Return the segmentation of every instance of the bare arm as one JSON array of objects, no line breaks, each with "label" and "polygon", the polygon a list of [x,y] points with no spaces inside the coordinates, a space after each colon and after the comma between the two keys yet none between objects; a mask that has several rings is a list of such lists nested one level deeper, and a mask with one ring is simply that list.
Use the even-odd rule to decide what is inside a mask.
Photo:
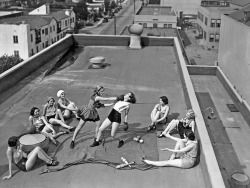
[{"label": "bare arm", "polygon": [[12,153],[11,149],[8,148],[7,152],[6,153],[8,159],[9,167],[9,175],[8,176],[4,176],[3,179],[3,180],[7,180],[11,178],[12,176]]},{"label": "bare arm", "polygon": [[173,139],[172,140],[178,141],[183,139],[181,139],[176,137],[171,136],[168,132],[166,135],[166,137]]},{"label": "bare arm", "polygon": [[165,119],[166,119],[167,116],[169,112],[169,107],[167,107],[166,112],[165,112],[163,117],[156,121],[160,122]]},{"label": "bare arm", "polygon": [[[58,104],[61,108],[62,108],[72,111],[76,111],[79,109],[69,107],[64,105],[63,103],[62,105],[62,103],[59,99]],[[67,99],[66,99],[70,104],[71,101]]]},{"label": "bare arm", "polygon": [[130,107],[128,106],[125,110],[124,122],[126,122],[127,124],[128,120],[128,115]]},{"label": "bare arm", "polygon": [[193,149],[194,145],[195,144],[190,144],[185,147],[179,150],[172,149],[166,148],[161,150],[166,150],[176,153],[185,153]]},{"label": "bare arm", "polygon": [[50,123],[48,123],[46,118],[43,116],[41,118],[45,124],[46,128],[47,126],[54,134],[55,131],[53,127]]},{"label": "bare arm", "polygon": [[42,116],[46,116],[47,107],[47,103],[45,106],[44,104]]},{"label": "bare arm", "polygon": [[111,103],[107,104],[104,104],[105,107],[108,107],[113,105],[115,103]]},{"label": "bare arm", "polygon": [[194,120],[190,123],[189,127],[190,126],[192,131],[194,132],[195,130],[195,120]]},{"label": "bare arm", "polygon": [[96,96],[95,99],[95,101],[114,101],[118,98],[116,97],[106,97]]}]

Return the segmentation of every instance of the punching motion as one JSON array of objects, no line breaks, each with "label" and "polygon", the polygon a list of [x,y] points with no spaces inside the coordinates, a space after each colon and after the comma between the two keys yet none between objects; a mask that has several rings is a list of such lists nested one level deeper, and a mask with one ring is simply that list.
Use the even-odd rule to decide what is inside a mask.
[{"label": "punching motion", "polygon": [[34,148],[29,154],[26,153],[22,151],[22,146],[19,142],[17,137],[13,136],[14,137],[10,137],[8,141],[8,147],[7,152],[6,152],[9,164],[9,174],[8,176],[4,176],[3,179],[4,180],[10,179],[12,176],[12,163],[14,163],[20,170],[25,171],[30,171],[34,165],[37,159],[38,158],[46,162],[47,166],[56,166],[60,163],[59,162],[54,160],[49,156],[39,147]]},{"label": "punching motion", "polygon": [[151,121],[152,121],[150,126],[148,128],[148,132],[152,130],[155,130],[156,128],[156,124],[158,123],[165,124],[167,121],[167,117],[169,112],[168,99],[166,96],[161,96],[159,102],[159,104],[156,104],[154,108],[151,113]]},{"label": "punching motion", "polygon": [[76,118],[80,118],[77,115],[77,111],[78,109],[74,102],[71,101],[67,98],[66,97],[65,92],[63,90],[59,90],[57,93],[57,97],[59,98],[57,104],[58,102],[58,107],[61,111],[63,115],[64,118],[66,119],[70,118],[72,113],[74,114]]},{"label": "punching motion", "polygon": [[191,109],[189,109],[186,114],[186,117],[180,120],[174,119],[170,122],[164,131],[158,136],[159,138],[164,137],[166,137],[166,134],[171,132],[173,129],[177,129],[181,138],[184,138],[184,131],[187,129],[189,129],[193,131],[194,133],[195,129],[195,114],[193,110]]},{"label": "punching motion", "polygon": [[122,101],[122,98],[120,98],[120,101],[116,102],[116,103],[113,108],[109,115],[104,121],[100,127],[98,131],[97,137],[93,144],[92,143],[91,147],[98,146],[100,143],[100,139],[104,130],[111,125],[112,125],[111,134],[112,137],[120,141],[118,147],[121,147],[124,143],[124,141],[119,139],[120,138],[116,138],[116,133],[121,122],[121,114],[124,110],[125,112],[124,123],[126,126],[125,130],[129,129],[128,128],[127,126],[129,125],[127,124],[128,118],[128,114],[130,107],[130,103],[136,103],[136,99],[134,94],[132,92],[128,92],[130,93],[125,94]]},{"label": "punching motion", "polygon": [[110,98],[100,97],[102,96],[104,91],[104,87],[102,86],[98,86],[94,89],[94,93],[91,97],[89,101],[88,105],[84,106],[81,110],[79,110],[77,114],[80,118],[80,121],[74,132],[72,140],[70,146],[71,149],[73,149],[75,145],[75,140],[80,130],[84,125],[87,121],[91,121],[96,123],[96,130],[95,137],[97,136],[97,132],[101,124],[99,115],[96,109],[98,108],[105,107],[113,105],[113,103],[107,104],[103,104],[99,102],[102,101],[114,101],[118,98],[116,97],[108,97]]},{"label": "punching motion", "polygon": [[[169,166],[183,168],[189,168],[193,167],[196,161],[197,155],[197,141],[195,138],[195,134],[190,130],[186,130],[185,133],[185,139],[182,139],[174,137],[169,134],[166,134],[166,136],[176,141],[178,141],[177,142],[174,149],[165,148],[160,150],[164,151],[168,151],[173,152],[169,160],[163,161],[155,161],[147,160],[143,158],[142,161],[143,162],[147,164],[160,167]],[[176,158],[177,153],[179,156],[179,158]]]}]

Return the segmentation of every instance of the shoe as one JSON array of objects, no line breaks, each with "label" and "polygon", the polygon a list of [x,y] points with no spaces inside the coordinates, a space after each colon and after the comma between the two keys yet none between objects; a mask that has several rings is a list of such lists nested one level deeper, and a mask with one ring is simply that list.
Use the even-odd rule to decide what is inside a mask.
[{"label": "shoe", "polygon": [[74,149],[75,144],[73,140],[72,140],[70,145],[70,149]]},{"label": "shoe", "polygon": [[47,166],[56,166],[60,163],[58,161],[54,160],[52,160],[51,163],[47,163]]},{"label": "shoe", "polygon": [[95,140],[94,140],[93,144],[89,146],[92,147],[99,146],[100,144],[100,142]]},{"label": "shoe", "polygon": [[147,130],[147,132],[151,132],[149,131],[153,130],[153,126],[151,125],[150,125]]},{"label": "shoe", "polygon": [[142,161],[144,164],[148,164],[145,162],[145,157],[142,157],[141,159],[141,163]]},{"label": "shoe", "polygon": [[72,127],[68,130],[71,132],[74,132],[76,128],[77,127]]},{"label": "shoe", "polygon": [[120,140],[118,146],[118,148],[122,147],[124,145],[124,141],[122,140]]},{"label": "shoe", "polygon": [[155,130],[156,130],[156,125],[153,125],[152,129]]},{"label": "shoe", "polygon": [[55,146],[58,146],[59,142],[57,140],[53,140],[55,141],[52,141]]},{"label": "shoe", "polygon": [[161,131],[160,135],[156,136],[159,138],[162,138],[166,136],[162,134],[162,133]]}]

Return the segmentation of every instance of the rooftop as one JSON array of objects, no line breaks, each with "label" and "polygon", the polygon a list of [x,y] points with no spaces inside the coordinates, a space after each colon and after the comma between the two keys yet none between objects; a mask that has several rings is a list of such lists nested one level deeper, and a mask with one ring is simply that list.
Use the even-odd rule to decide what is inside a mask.
[{"label": "rooftop", "polygon": [[153,16],[158,15],[175,15],[175,14],[171,9],[171,7],[155,6],[143,6],[137,14],[138,15],[155,15]]},{"label": "rooftop", "polygon": [[239,22],[243,23],[248,26],[250,26],[250,22],[249,15],[246,16],[249,18],[245,19],[245,11],[249,12],[250,10],[250,4],[246,6],[237,11],[236,11],[229,15],[228,16]]},{"label": "rooftop", "polygon": [[245,6],[249,4],[250,4],[250,0],[232,0],[231,3],[237,5],[244,7]]}]

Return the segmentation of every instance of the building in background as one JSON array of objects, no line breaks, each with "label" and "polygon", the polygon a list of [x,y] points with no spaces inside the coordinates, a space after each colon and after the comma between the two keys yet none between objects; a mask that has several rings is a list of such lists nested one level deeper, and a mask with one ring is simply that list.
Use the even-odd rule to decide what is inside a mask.
[{"label": "building in background", "polygon": [[226,15],[230,14],[235,11],[235,9],[230,7],[228,3],[223,4],[219,2],[215,1],[202,1],[201,5],[198,7],[197,24],[197,34],[198,34],[197,38],[198,44],[202,45],[207,49],[218,49],[219,47],[220,36],[221,16],[225,14]]},{"label": "building in background", "polygon": [[32,11],[27,15],[16,17],[1,19],[0,22],[0,56],[5,54],[10,55],[15,55],[20,57],[24,60],[39,52],[62,38],[66,35],[67,30],[70,30],[75,27],[75,13],[70,9],[63,10],[55,12],[50,12],[49,6],[50,5],[46,4]]},{"label": "building in background", "polygon": [[152,6],[148,5],[150,6],[142,6],[138,12],[136,14],[134,18],[134,23],[142,25],[145,28],[176,28],[177,26],[177,17],[174,11],[172,11],[171,7],[157,6]]},{"label": "building in background", "polygon": [[[250,87],[249,83],[250,77],[250,4],[243,8],[229,15],[222,15],[221,34],[220,42],[219,47],[218,64],[221,68],[240,96],[250,105]],[[239,72],[241,74],[235,74]]]}]

